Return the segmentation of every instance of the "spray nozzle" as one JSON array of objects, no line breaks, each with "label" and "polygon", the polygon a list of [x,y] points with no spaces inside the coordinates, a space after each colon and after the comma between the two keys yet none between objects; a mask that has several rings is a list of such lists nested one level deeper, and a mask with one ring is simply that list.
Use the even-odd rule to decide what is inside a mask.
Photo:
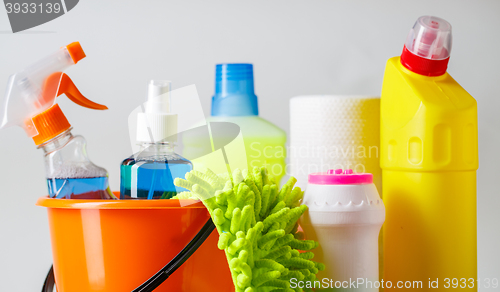
[{"label": "spray nozzle", "polygon": [[154,113],[165,114],[170,113],[170,101],[171,81],[165,80],[151,80],[148,86],[148,96],[147,101],[145,104],[145,113]]},{"label": "spray nozzle", "polygon": [[[69,124],[55,102],[56,97],[64,93],[71,100],[81,106],[93,109],[103,110],[108,107],[92,102],[83,96],[70,78],[63,71],[86,56],[79,42],[74,42],[41,60],[20,72],[10,76],[4,100],[0,105],[0,128],[16,125],[22,126],[30,137],[38,137],[38,141],[45,140],[55,134],[52,130],[47,132],[43,127],[56,129],[64,128]],[[56,124],[64,124],[64,127]]]},{"label": "spray nozzle", "polygon": [[151,80],[148,86],[148,98],[144,105],[144,112],[138,114],[137,121],[137,141],[140,142],[154,143],[163,142],[177,142],[177,114],[171,113],[170,103],[171,87],[171,81],[161,80]]}]

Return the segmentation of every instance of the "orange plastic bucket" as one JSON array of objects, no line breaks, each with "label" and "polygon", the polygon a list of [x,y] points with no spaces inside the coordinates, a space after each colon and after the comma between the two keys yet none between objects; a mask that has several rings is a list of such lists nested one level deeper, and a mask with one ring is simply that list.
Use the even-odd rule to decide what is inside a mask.
[{"label": "orange plastic bucket", "polygon": [[[43,197],[38,200],[37,205],[47,207],[50,227],[55,278],[58,292],[92,292],[96,291],[117,292],[132,291],[166,265],[197,233],[210,217],[201,202],[192,201],[181,205],[179,200],[72,200]],[[218,234],[216,229],[196,252],[155,291],[206,291],[229,292],[234,290],[229,269],[224,252],[217,248]]]}]

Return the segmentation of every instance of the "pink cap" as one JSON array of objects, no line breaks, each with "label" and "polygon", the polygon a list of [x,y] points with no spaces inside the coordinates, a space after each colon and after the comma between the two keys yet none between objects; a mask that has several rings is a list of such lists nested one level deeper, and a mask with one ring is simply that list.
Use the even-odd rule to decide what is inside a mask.
[{"label": "pink cap", "polygon": [[363,184],[369,184],[373,183],[373,175],[370,173],[353,173],[353,169],[347,169],[343,171],[342,169],[332,169],[324,173],[315,173],[309,174],[308,181],[310,184],[333,185]]}]

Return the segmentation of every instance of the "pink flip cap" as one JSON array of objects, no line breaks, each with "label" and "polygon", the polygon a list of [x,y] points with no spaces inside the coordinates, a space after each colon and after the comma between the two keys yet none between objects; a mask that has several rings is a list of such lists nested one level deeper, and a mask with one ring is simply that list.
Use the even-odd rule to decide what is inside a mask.
[{"label": "pink flip cap", "polygon": [[308,181],[311,184],[334,185],[362,184],[369,184],[373,183],[373,175],[370,173],[353,173],[353,169],[348,169],[343,171],[342,169],[333,169],[328,171],[325,173],[315,173],[309,174]]}]

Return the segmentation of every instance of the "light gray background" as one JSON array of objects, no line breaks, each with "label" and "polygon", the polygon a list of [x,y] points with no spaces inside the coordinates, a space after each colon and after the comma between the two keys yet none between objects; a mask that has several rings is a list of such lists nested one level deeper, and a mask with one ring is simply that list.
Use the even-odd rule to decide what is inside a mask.
[{"label": "light gray background", "polygon": [[[110,110],[102,112],[81,108],[62,96],[59,103],[74,127],[74,133],[86,136],[88,143],[88,152],[95,163],[109,169],[112,189],[119,190],[119,163],[131,153],[127,128],[128,113],[144,101],[148,79],[173,79],[174,89],[196,83],[206,113],[209,113],[211,95],[214,90],[214,64],[222,62],[252,62],[255,66],[256,87],[261,115],[288,131],[288,101],[292,96],[307,94],[379,94],[386,60],[400,53],[409,30],[418,16],[429,14],[439,16],[451,22],[454,32],[453,48],[449,71],[478,101],[479,109],[480,168],[478,174],[478,249],[480,278],[500,278],[499,180],[500,110],[500,37],[500,1],[276,1],[87,1],[82,1],[66,15],[23,33],[11,34],[6,13],[0,7],[0,90],[2,95],[8,76],[58,48],[74,41],[80,41],[88,57],[67,72],[85,95],[94,101],[108,105]],[[46,211],[34,205],[38,197],[46,194],[42,149],[38,150],[20,128],[10,128],[0,133],[0,195],[0,291],[39,291],[52,258]]]}]

